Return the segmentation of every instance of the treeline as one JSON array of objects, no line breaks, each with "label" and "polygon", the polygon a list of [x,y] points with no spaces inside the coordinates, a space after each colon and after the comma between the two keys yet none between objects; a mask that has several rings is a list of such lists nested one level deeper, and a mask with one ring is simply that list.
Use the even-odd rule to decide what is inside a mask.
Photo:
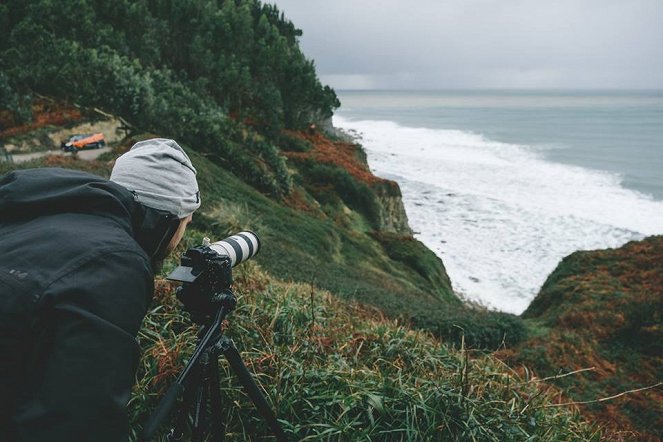
[{"label": "treeline", "polygon": [[121,116],[142,129],[174,137],[205,153],[264,192],[277,196],[288,194],[292,184],[284,161],[275,145],[282,129],[299,129],[330,117],[339,103],[334,91],[320,83],[313,63],[304,56],[298,45],[299,30],[274,6],[251,0],[9,0],[0,4],[0,108],[11,110],[17,123],[31,120],[31,105],[34,94],[48,95],[86,106],[96,106]]}]

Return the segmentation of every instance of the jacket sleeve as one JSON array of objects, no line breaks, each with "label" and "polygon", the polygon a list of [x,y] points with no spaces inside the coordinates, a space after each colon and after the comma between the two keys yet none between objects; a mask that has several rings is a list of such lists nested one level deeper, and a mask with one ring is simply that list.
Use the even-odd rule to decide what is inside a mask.
[{"label": "jacket sleeve", "polygon": [[108,253],[91,260],[51,285],[42,299],[41,317],[36,326],[38,335],[27,373],[29,390],[23,392],[14,417],[14,423],[19,440],[34,441],[126,441],[128,437],[127,406],[139,358],[139,350],[136,337],[153,290],[152,272],[143,256],[129,252]]}]

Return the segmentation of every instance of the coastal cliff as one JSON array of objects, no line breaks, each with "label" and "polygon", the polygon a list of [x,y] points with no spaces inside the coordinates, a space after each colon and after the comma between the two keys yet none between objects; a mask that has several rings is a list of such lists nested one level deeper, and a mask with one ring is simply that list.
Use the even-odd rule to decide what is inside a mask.
[{"label": "coastal cliff", "polygon": [[409,225],[403,202],[400,188],[395,182],[386,180],[373,186],[373,190],[376,194],[377,201],[380,209],[379,214],[378,230],[391,233],[399,234],[405,236],[411,236],[413,233]]},{"label": "coastal cliff", "polygon": [[344,206],[352,209],[366,217],[370,224],[369,229],[408,236],[412,235],[403,203],[400,188],[396,182],[375,176],[370,170],[366,155],[361,145],[343,138],[335,141],[332,137],[340,132],[332,127],[330,135],[325,132],[303,134],[291,133],[291,137],[305,141],[308,147],[302,152],[286,152],[285,154],[293,164],[297,166],[298,172],[303,176],[306,190],[317,196],[324,203],[329,202],[328,210],[334,217],[338,215],[331,201],[335,196],[340,197]]},{"label": "coastal cliff", "polygon": [[[576,305],[583,305],[583,275],[594,267],[584,265],[584,255],[566,260],[523,319],[463,304],[456,296],[441,259],[412,236],[397,184],[372,175],[361,146],[330,131],[326,123],[340,103],[332,89],[319,83],[313,64],[298,49],[299,30],[275,7],[258,1],[216,2],[157,0],[110,8],[88,0],[63,6],[48,0],[37,0],[27,7],[19,0],[0,5],[0,22],[8,25],[0,40],[0,143],[37,151],[52,147],[65,132],[98,129],[87,115],[93,108],[122,119],[125,132],[108,141],[110,151],[89,162],[72,156],[46,155],[21,164],[0,163],[0,174],[22,167],[72,167],[108,177],[114,159],[137,141],[153,136],[174,137],[184,146],[197,169],[203,203],[178,251],[201,244],[203,236],[217,240],[247,228],[259,233],[264,245],[257,257],[236,269],[239,304],[229,327],[250,367],[260,378],[293,439],[323,440],[411,439],[496,440],[599,440],[601,431],[584,421],[571,407],[559,407],[546,385],[515,373],[492,356],[492,350],[508,347],[514,365],[527,362],[542,374],[595,362],[608,373],[617,362],[597,360],[604,348],[619,353],[619,366],[629,367],[632,347],[637,349],[634,367],[654,365],[657,349],[642,342],[661,337],[648,303],[631,312],[627,308],[635,302],[589,305],[584,313],[593,327],[576,314]],[[196,336],[163,274],[158,275],[154,304],[139,335],[144,355],[131,405],[133,439],[162,389],[171,382],[192,351]],[[236,437],[263,438],[267,432],[230,380],[223,385],[223,403],[234,404],[227,417],[228,428]],[[661,270],[654,264],[640,272],[640,246],[634,245],[624,261],[633,269],[603,283],[601,290],[626,299],[651,299],[633,288]],[[654,425],[659,415],[655,406],[635,409],[646,415],[643,425]],[[604,317],[591,312],[624,307],[622,316]],[[637,324],[654,319],[653,325],[610,328],[614,324]],[[177,253],[166,263],[166,270],[176,265]],[[589,354],[590,360],[554,359],[574,357]],[[597,353],[582,353],[597,342]],[[232,379],[226,367],[222,366],[223,379]],[[601,267],[597,279],[611,273]],[[589,334],[596,322],[599,335]]]}]

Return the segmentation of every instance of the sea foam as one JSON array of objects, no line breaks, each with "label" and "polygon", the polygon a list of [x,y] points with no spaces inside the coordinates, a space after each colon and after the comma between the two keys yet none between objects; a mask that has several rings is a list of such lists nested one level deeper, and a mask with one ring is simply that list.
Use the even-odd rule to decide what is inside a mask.
[{"label": "sea foam", "polygon": [[405,127],[389,121],[351,121],[335,115],[334,126],[359,133],[374,174],[397,181],[400,185],[409,222],[417,237],[442,258],[455,290],[459,295],[498,310],[519,314],[524,310],[562,258],[575,251],[615,247],[644,236],[663,233],[663,203],[643,194],[621,187],[619,175],[546,161],[542,148],[496,142],[477,134],[462,131]]}]

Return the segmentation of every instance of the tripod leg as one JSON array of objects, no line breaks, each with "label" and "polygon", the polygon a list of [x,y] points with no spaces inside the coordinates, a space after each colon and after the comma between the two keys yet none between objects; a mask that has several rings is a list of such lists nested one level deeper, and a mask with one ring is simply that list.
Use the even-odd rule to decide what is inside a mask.
[{"label": "tripod leg", "polygon": [[231,339],[222,336],[217,346],[228,361],[231,368],[238,378],[244,389],[256,407],[258,411],[266,421],[279,442],[283,441],[287,441],[285,434],[261,391],[255,382],[251,374],[241,359],[240,355]]},{"label": "tripod leg", "polygon": [[185,400],[178,408],[175,428],[171,430],[168,440],[173,441],[181,440],[188,425],[188,408],[193,402],[194,397],[191,393],[197,391],[196,387],[200,380],[199,360],[208,349],[213,348],[221,335],[219,326],[230,311],[222,305],[217,312],[212,323],[202,326],[198,333],[198,344],[191,358],[175,382],[168,391],[146,423],[139,440],[151,440],[163,422],[169,415],[173,407],[175,407],[182,392],[184,392]]},{"label": "tripod leg", "polygon": [[225,427],[220,389],[218,361],[215,354],[210,362],[209,369],[209,380],[208,384],[209,390],[211,410],[211,428],[212,440],[216,442],[222,442],[225,437]]},{"label": "tripod leg", "polygon": [[189,410],[193,408],[199,393],[199,385],[201,381],[200,377],[201,375],[199,366],[195,366],[191,372],[186,381],[184,388],[184,395],[182,403],[177,408],[176,415],[174,420],[175,424],[167,438],[167,442],[177,442],[185,440],[184,436],[189,423]]},{"label": "tripod leg", "polygon": [[197,368],[199,372],[200,380],[197,385],[194,398],[195,402],[193,404],[192,442],[202,442],[207,435],[209,418],[207,404],[208,406],[210,375],[211,357],[209,349],[201,356],[199,365]]}]

